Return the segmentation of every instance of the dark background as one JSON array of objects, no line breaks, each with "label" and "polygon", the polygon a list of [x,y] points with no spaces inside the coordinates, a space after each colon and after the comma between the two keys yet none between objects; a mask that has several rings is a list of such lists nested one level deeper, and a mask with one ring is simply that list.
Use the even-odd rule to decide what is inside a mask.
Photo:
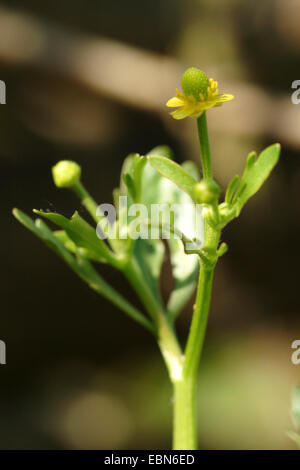
[{"label": "dark background", "polygon": [[[300,367],[291,363],[291,342],[300,337],[299,294],[299,203],[300,106],[291,103],[291,82],[299,78],[300,29],[300,9],[298,0],[253,0],[249,2],[229,0],[156,0],[146,1],[64,0],[58,3],[33,0],[8,0],[0,5],[0,78],[7,84],[7,104],[0,109],[0,162],[2,230],[1,251],[2,259],[0,337],[7,344],[7,365],[0,367],[0,445],[1,449],[170,448],[171,408],[171,389],[157,348],[150,335],[89,289],[50,251],[11,217],[11,208],[15,206],[30,214],[32,208],[53,209],[70,216],[76,208],[85,215],[76,198],[66,190],[57,190],[52,183],[50,169],[59,159],[71,158],[83,166],[83,182],[99,202],[110,202],[112,189],[118,185],[120,167],[125,156],[133,151],[143,154],[158,144],[169,144],[174,150],[178,162],[188,158],[198,161],[199,152],[194,120],[176,122],[170,118],[164,104],[179,83],[180,74],[188,66],[198,66],[219,81],[221,91],[235,94],[234,101],[208,113],[214,167],[217,179],[225,187],[232,175],[242,171],[247,153],[277,141],[282,144],[281,160],[265,187],[246,207],[241,216],[226,229],[223,236],[230,249],[217,268],[209,327],[199,381],[199,406],[200,449],[294,448],[284,433],[291,427],[290,398],[292,388],[300,379]],[[99,267],[106,278],[134,301],[134,297],[119,275],[107,268]],[[190,318],[192,300],[178,321],[179,336],[184,340]]]}]

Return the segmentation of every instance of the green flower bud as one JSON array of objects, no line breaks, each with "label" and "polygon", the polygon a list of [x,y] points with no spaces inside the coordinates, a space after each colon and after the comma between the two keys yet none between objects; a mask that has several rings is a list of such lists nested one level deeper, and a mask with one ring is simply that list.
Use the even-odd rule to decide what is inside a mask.
[{"label": "green flower bud", "polygon": [[194,67],[191,67],[186,70],[182,76],[181,84],[184,95],[187,97],[191,95],[195,97],[199,101],[199,94],[202,93],[206,99],[207,97],[207,90],[209,86],[209,80],[206,74],[202,71]]},{"label": "green flower bud", "polygon": [[195,185],[194,189],[194,193],[196,200],[202,203],[210,204],[218,200],[221,192],[221,189],[219,185],[211,178],[206,178],[208,179],[203,179],[198,183]]},{"label": "green flower bud", "polygon": [[80,178],[81,174],[81,167],[75,162],[68,160],[62,160],[52,167],[52,174],[54,182],[57,187],[72,187],[77,183]]}]

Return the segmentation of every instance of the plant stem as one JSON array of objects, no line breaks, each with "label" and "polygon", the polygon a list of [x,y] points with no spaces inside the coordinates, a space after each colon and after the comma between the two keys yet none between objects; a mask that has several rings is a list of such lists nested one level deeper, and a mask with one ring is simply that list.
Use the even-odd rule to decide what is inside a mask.
[{"label": "plant stem", "polygon": [[196,382],[187,378],[183,378],[182,380],[175,383],[173,387],[174,393],[173,427],[173,450],[197,450],[196,412]]},{"label": "plant stem", "polygon": [[[205,219],[205,228],[204,245],[210,252],[212,260],[210,264],[204,263],[200,257],[200,271],[196,299],[193,316],[185,350],[183,365],[182,376],[180,380],[174,382],[174,408],[173,431],[173,449],[180,450],[193,450],[197,449],[197,405],[196,401],[197,379],[198,368],[203,347],[210,305],[214,270],[217,258],[217,252],[220,236],[220,230],[213,228]],[[206,117],[205,111],[197,121],[200,142],[203,178],[212,178],[212,169]]]},{"label": "plant stem", "polygon": [[84,206],[96,222],[100,222],[98,221],[102,218],[100,215],[100,217],[96,215],[98,205],[92,197],[84,187],[80,181],[78,181],[73,187],[73,189],[81,201]]},{"label": "plant stem", "polygon": [[[72,188],[81,201],[83,205],[100,228],[104,234],[108,235],[107,231],[108,221],[105,215],[101,215],[101,213],[97,212],[98,206],[96,202],[93,198],[88,192],[79,180]],[[123,254],[117,255],[115,248],[114,241],[107,236],[106,240],[107,244],[102,240],[99,239],[99,243],[101,243],[106,247],[108,247],[111,253],[111,264],[118,269],[122,269],[124,265],[125,260]]]},{"label": "plant stem", "polygon": [[172,325],[167,318],[166,313],[160,300],[154,297],[145,280],[139,267],[132,258],[123,270],[125,276],[133,287],[154,323],[159,348],[166,364],[171,382],[173,383],[182,377],[183,357],[181,349]]},{"label": "plant stem", "polygon": [[182,379],[174,384],[174,405],[173,438],[173,449],[180,450],[193,450],[197,449],[197,410],[196,403],[197,373],[204,341],[207,322],[209,311],[214,268],[208,269],[201,265],[196,302],[189,335],[185,352],[184,359]]},{"label": "plant stem", "polygon": [[214,269],[208,269],[201,264],[200,271],[197,294],[194,312],[189,335],[185,351],[184,376],[196,380],[198,367],[203,346],[207,322],[210,304]]},{"label": "plant stem", "polygon": [[203,178],[212,178],[212,168],[209,142],[207,126],[206,112],[203,112],[201,116],[197,119],[198,133],[200,142],[201,156]]}]

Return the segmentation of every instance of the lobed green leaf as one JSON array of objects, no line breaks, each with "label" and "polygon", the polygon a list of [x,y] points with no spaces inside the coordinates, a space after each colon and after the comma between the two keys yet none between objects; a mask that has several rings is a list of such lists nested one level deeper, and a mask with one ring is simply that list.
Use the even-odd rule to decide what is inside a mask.
[{"label": "lobed green leaf", "polygon": [[273,144],[262,151],[257,160],[254,152],[249,154],[244,172],[241,178],[239,186],[232,200],[232,204],[236,209],[237,216],[239,214],[242,208],[246,203],[261,187],[277,163],[280,155],[280,144]]},{"label": "lobed green leaf", "polygon": [[165,157],[152,155],[149,155],[148,158],[151,165],[162,175],[170,180],[174,183],[181,189],[184,191],[194,200],[194,195],[193,190],[197,180],[190,174],[179,165],[173,161]]},{"label": "lobed green leaf", "polygon": [[95,260],[102,262],[106,260],[113,263],[114,261],[113,256],[109,249],[103,241],[98,238],[95,229],[79,216],[78,212],[75,212],[71,219],[69,219],[60,214],[35,210],[33,211],[35,213],[46,219],[51,221],[66,231],[68,236],[78,247],[86,249],[91,257]]}]

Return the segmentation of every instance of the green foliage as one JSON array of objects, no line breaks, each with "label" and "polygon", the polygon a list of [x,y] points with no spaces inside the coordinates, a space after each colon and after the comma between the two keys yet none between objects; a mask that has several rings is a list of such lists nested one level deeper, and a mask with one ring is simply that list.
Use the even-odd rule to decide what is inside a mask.
[{"label": "green foliage", "polygon": [[[273,144],[265,149],[257,158],[254,152],[250,153],[247,159],[245,170],[239,182],[238,188],[232,197],[231,204],[236,210],[236,216],[238,216],[242,208],[246,203],[261,187],[277,163],[280,155],[280,144]],[[233,192],[233,188],[231,187],[229,192]],[[233,183],[238,184],[237,179]]]},{"label": "green foliage", "polygon": [[70,220],[60,214],[35,210],[34,213],[43,217],[49,220],[65,230],[66,233],[76,246],[85,249],[85,252],[89,258],[99,262],[110,261],[112,257],[106,245],[100,241],[96,234],[95,229],[79,216],[78,212],[75,212]]},{"label": "green foliage", "polygon": [[[169,225],[171,221],[169,209],[173,204],[181,205],[188,204],[192,207],[192,201],[190,197],[155,169],[149,162],[153,155],[167,159],[173,156],[168,146],[157,147],[147,154],[147,160],[140,158],[144,162],[141,183],[140,202],[145,205],[149,215],[154,204],[161,204],[162,211],[161,216],[162,224],[160,228],[156,227],[145,226],[146,231],[157,229],[161,236],[170,229]],[[197,255],[186,255],[182,241],[172,237],[166,241],[169,246],[172,271],[174,285],[167,306],[168,315],[172,320],[183,309],[195,289],[199,265]],[[148,284],[157,300],[161,302],[160,292],[158,287],[161,274],[161,267],[165,249],[162,240],[144,240],[140,239],[135,244],[133,255],[137,260],[138,264],[146,279],[150,276]],[[192,222],[194,218],[193,214],[183,211],[179,215],[175,229],[186,234],[192,238],[196,235]],[[192,177],[199,178],[197,166],[191,162],[184,162],[183,171]],[[157,269],[153,265],[152,260],[157,260]],[[134,165],[131,165],[131,172],[134,172]],[[127,163],[127,172],[129,166]]]},{"label": "green foliage", "polygon": [[[132,203],[140,203],[146,207],[149,215],[154,205],[160,204],[160,224],[156,227],[148,220],[140,221],[140,236],[137,240],[125,239],[108,239],[108,244],[97,237],[95,229],[76,213],[69,219],[60,214],[34,210],[36,214],[59,226],[61,230],[53,232],[37,218],[36,224],[24,214],[16,210],[14,214],[20,222],[32,231],[65,260],[79,276],[91,285],[91,278],[86,274],[89,261],[108,263],[114,267],[123,271],[130,281],[130,276],[126,274],[128,262],[134,267],[136,276],[140,277],[147,286],[148,296],[162,310],[166,309],[168,319],[172,322],[184,307],[194,291],[199,267],[199,257],[195,254],[188,254],[187,241],[195,241],[196,250],[202,260],[209,259],[211,253],[202,251],[201,245],[204,239],[204,221],[201,233],[197,232],[194,224],[197,207],[195,203],[199,198],[195,189],[200,185],[198,169],[193,162],[188,161],[181,165],[174,162],[171,150],[166,146],[155,147],[146,157],[131,153],[124,161],[120,179],[120,187],[114,190],[114,198],[118,216],[115,222],[118,235],[126,233],[133,218],[129,216],[128,209]],[[235,176],[231,181],[226,192],[225,201],[219,206],[221,222],[219,222],[218,210],[214,205],[207,213],[207,222],[215,226],[219,223],[225,225],[228,221],[237,216],[248,199],[257,192],[279,159],[280,146],[276,144],[264,150],[256,160],[254,152],[249,155],[243,177]],[[173,288],[166,306],[164,308],[160,290],[161,270],[165,254],[165,246],[162,240],[167,235],[173,279]],[[227,251],[227,244],[223,244],[211,258],[213,262]],[[119,196],[127,196],[127,205],[119,208]],[[175,218],[170,210],[175,204],[182,208]],[[93,209],[97,204],[87,196],[83,187],[86,200]],[[194,209],[192,213],[184,209],[185,204]],[[101,226],[107,222],[106,217],[101,217]],[[213,193],[220,191],[214,182]],[[209,205],[212,201],[206,198],[205,202]],[[78,172],[77,165],[73,168]],[[58,163],[54,168],[60,168]],[[95,278],[96,271],[92,271]]]},{"label": "green foliage", "polygon": [[237,188],[240,181],[240,177],[239,175],[235,175],[230,182],[226,191],[225,199],[225,203],[228,204],[230,204],[232,200],[233,196],[234,193]]},{"label": "green foliage", "polygon": [[[161,239],[166,231],[179,234],[184,233],[192,239],[196,237],[195,228],[192,223],[194,216],[184,211],[177,216],[175,226],[170,208],[173,204],[194,206],[189,194],[183,192],[179,186],[165,177],[154,168],[156,161],[162,158],[164,165],[172,164],[173,174],[179,173],[180,184],[197,181],[199,176],[196,164],[187,161],[182,167],[171,161],[172,153],[168,147],[162,146],[154,149],[147,155],[148,159],[137,154],[131,154],[124,161],[121,173],[120,188],[115,188],[114,195],[118,217],[115,223],[118,227],[120,233],[126,231],[132,219],[127,212],[131,204],[136,203],[144,204],[151,215],[151,209],[154,204],[162,204],[161,227],[152,227],[147,220],[141,230],[141,234],[145,231],[157,230],[156,240],[140,238],[136,240],[110,240],[106,243],[98,238],[95,229],[76,212],[70,219],[58,213],[34,210],[35,214],[57,225],[61,230],[51,231],[39,218],[35,222],[20,211],[15,210],[14,214],[17,219],[40,238],[52,249],[86,282],[93,288],[102,294],[102,280],[90,263],[90,261],[110,264],[114,267],[123,271],[126,277],[131,281],[129,273],[130,269],[126,267],[129,262],[134,268],[136,277],[140,277],[147,286],[148,294],[162,311],[166,308],[167,316],[171,322],[184,307],[195,289],[199,263],[197,255],[187,255],[182,239],[171,237],[168,241],[173,278],[173,288],[166,306],[164,307],[160,291],[161,269],[165,254],[165,245]],[[119,196],[127,196],[127,206],[119,207]],[[120,263],[120,253],[128,257],[127,262]],[[97,207],[92,200],[86,207]],[[108,223],[103,216],[100,224]],[[83,187],[82,191],[86,201],[87,197]],[[150,164],[152,157],[154,165]],[[139,322],[141,317],[137,316]]]},{"label": "green foliage", "polygon": [[281,148],[279,144],[273,144],[262,151],[258,158],[256,158],[256,152],[251,152],[248,156],[245,169],[242,176],[236,175],[233,177],[228,186],[225,197],[225,201],[219,205],[220,227],[222,228],[226,225],[233,219],[239,216],[242,209],[248,200],[259,190],[270,174],[278,162]]},{"label": "green foliage", "polygon": [[167,158],[160,156],[154,155],[150,155],[148,158],[152,166],[160,173],[167,178],[174,182],[178,187],[184,191],[194,200],[194,194],[193,189],[197,182],[197,180],[186,171],[179,165],[173,161]]},{"label": "green foliage", "polygon": [[[148,156],[149,161],[146,166],[143,178],[143,186],[144,202],[150,211],[152,205],[160,203],[165,205],[165,211],[162,215],[162,220],[168,219],[168,208],[172,205],[176,204],[182,208],[176,219],[175,229],[192,239],[197,235],[193,224],[197,208],[193,206],[193,202],[189,195],[181,190],[174,182],[166,178],[153,167],[152,163],[152,151]],[[167,306],[167,310],[170,318],[175,318],[178,313],[182,310],[194,291],[199,268],[199,261],[196,255],[188,255],[185,253],[184,246],[181,240],[173,238],[166,240],[169,246],[172,271],[174,284]],[[199,173],[195,164],[190,161],[186,161],[181,167],[176,164],[181,170],[195,180],[199,178]],[[184,210],[185,204],[194,209],[193,213]],[[168,231],[168,226],[165,230]]]},{"label": "green foliage", "polygon": [[[131,318],[139,323],[147,329],[152,332],[154,331],[153,326],[149,320],[137,309],[133,306],[109,284],[105,282],[103,278],[96,271],[90,263],[82,250],[73,243],[70,247],[68,238],[60,232],[52,232],[40,218],[34,221],[20,210],[14,208],[13,214],[19,222],[32,232],[46,244],[51,249],[62,258],[65,263],[85,282],[96,292],[113,303]],[[75,251],[75,256],[72,255],[70,251]]]}]

